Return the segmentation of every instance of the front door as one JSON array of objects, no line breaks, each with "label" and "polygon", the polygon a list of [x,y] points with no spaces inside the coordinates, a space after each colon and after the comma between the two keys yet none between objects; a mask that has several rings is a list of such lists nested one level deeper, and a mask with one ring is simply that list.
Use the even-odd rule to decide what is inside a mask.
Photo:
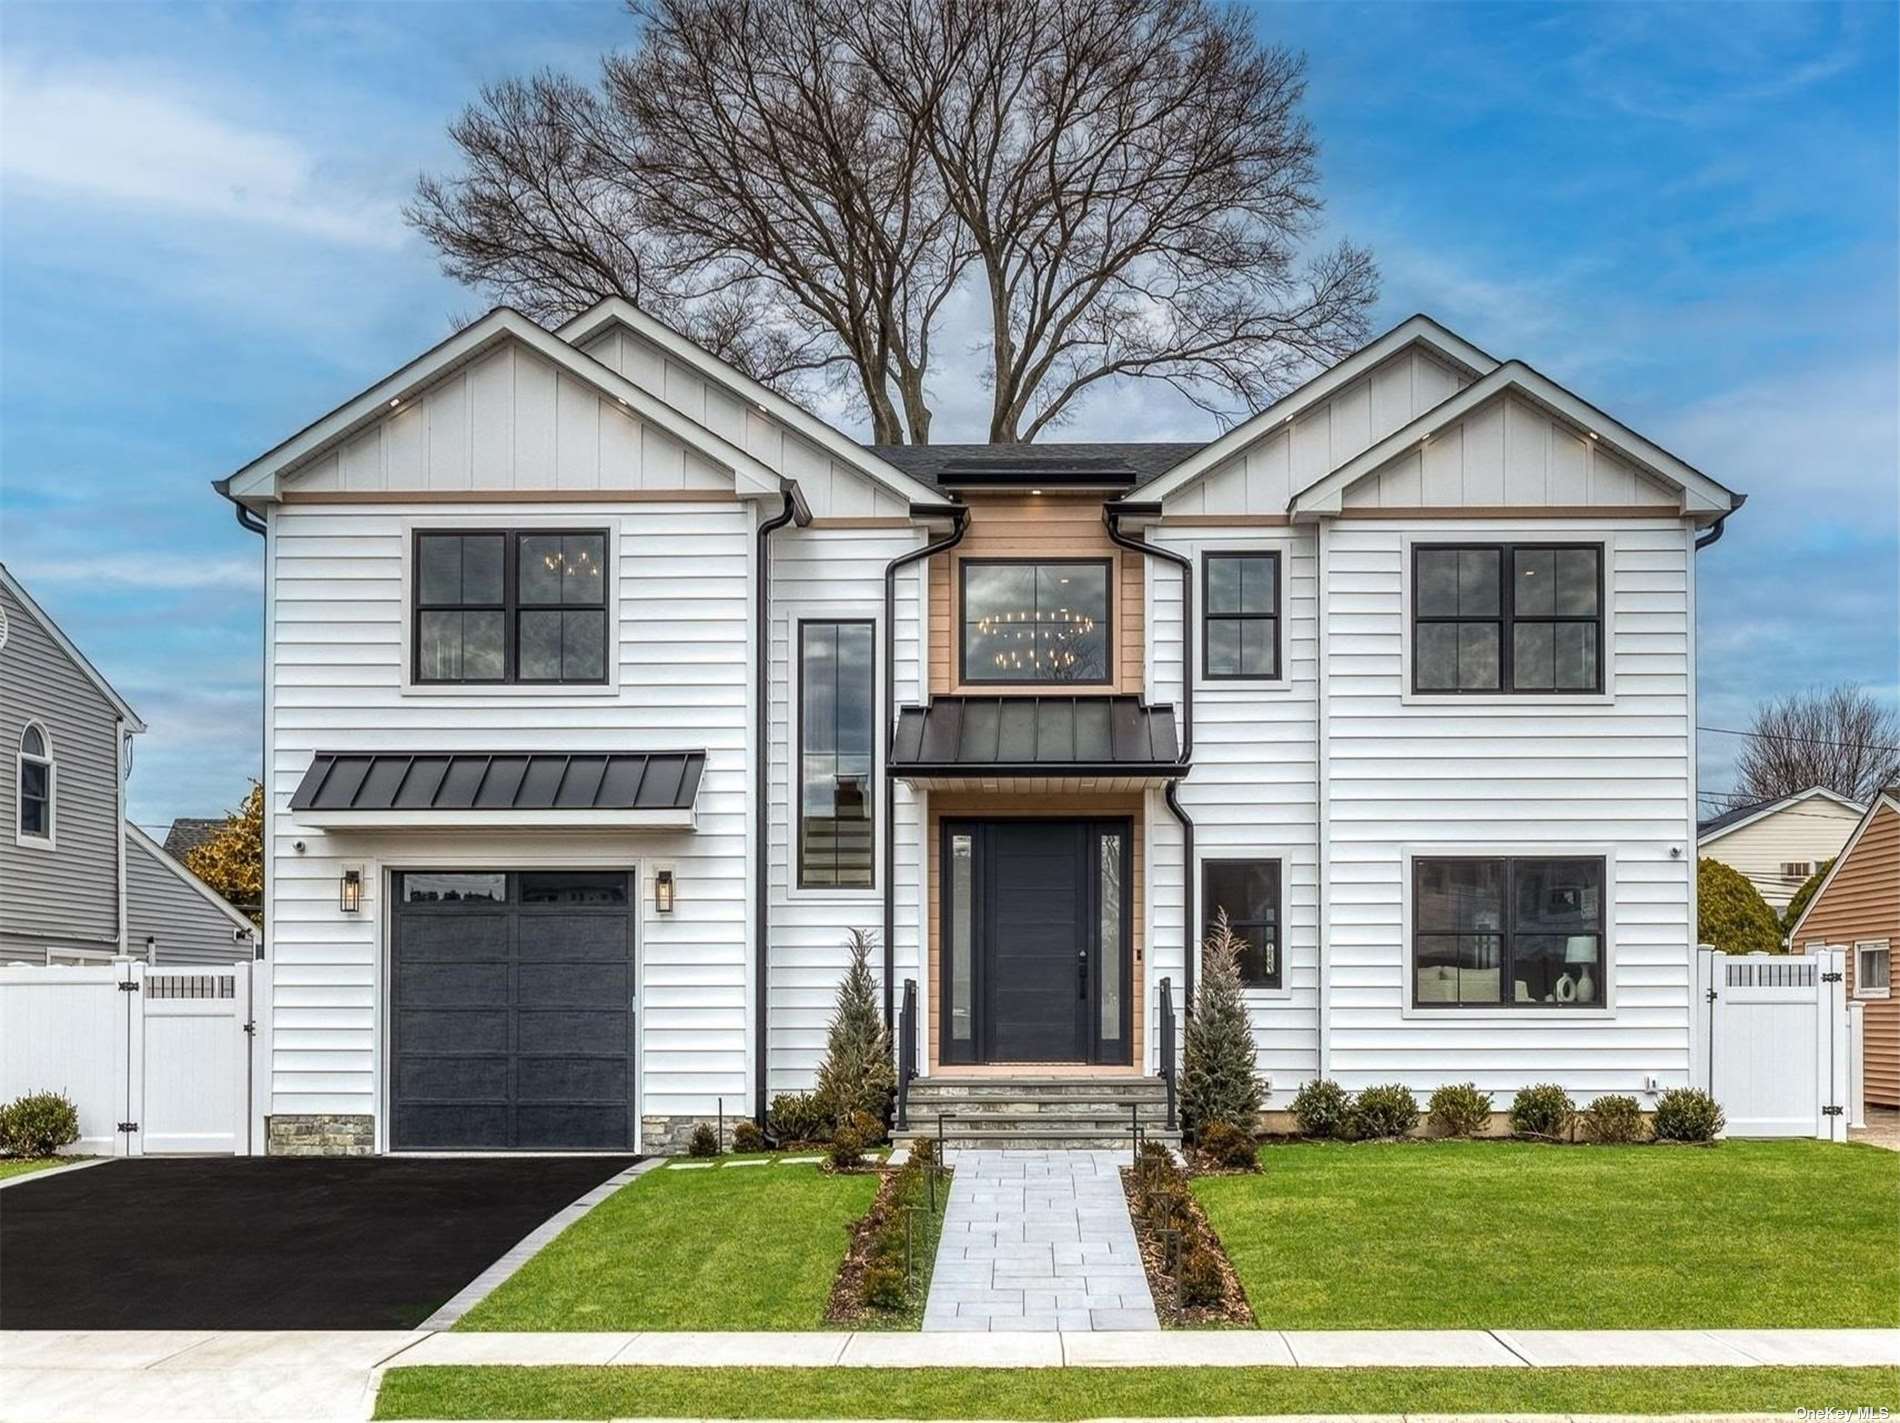
[{"label": "front door", "polygon": [[1002,820],[946,823],[943,849],[942,1006],[941,1060],[947,1063],[1129,1063],[1131,1031],[1130,827],[1126,821]]}]

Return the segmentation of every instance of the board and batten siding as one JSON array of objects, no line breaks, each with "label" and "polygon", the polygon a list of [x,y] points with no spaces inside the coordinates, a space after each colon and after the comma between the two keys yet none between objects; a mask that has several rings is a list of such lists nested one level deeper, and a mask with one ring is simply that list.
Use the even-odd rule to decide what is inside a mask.
[{"label": "board and batten siding", "polygon": [[[883,668],[883,568],[892,559],[921,545],[926,535],[913,528],[786,528],[772,535],[772,620],[768,735],[770,836],[769,1091],[807,1091],[814,1085],[847,956],[848,932],[860,928],[882,939],[883,836],[896,834],[894,985],[919,977],[920,794],[898,782],[893,807],[884,808],[882,763],[894,701],[917,702],[923,663],[920,566],[900,570],[895,584],[895,669],[887,675]],[[797,625],[803,621],[868,621],[874,624],[880,678],[888,675],[874,729],[879,765],[874,779],[880,804],[874,859],[875,886],[870,890],[797,888],[795,851],[799,808]],[[872,971],[882,982],[882,949],[872,954]],[[920,981],[920,1012],[929,1001],[928,985]]]},{"label": "board and batten siding", "polygon": [[[6,820],[0,827],[0,956],[42,961],[47,947],[110,950],[120,948],[120,794],[118,756],[121,723],[117,709],[8,588],[0,584],[0,600],[10,632],[0,654],[0,801]],[[18,844],[18,756],[23,731],[30,721],[44,728],[54,759],[54,843],[52,847]]]},{"label": "board and batten siding", "polygon": [[[1415,698],[1406,696],[1408,536],[1419,531],[1408,522],[1342,521],[1326,529],[1322,597],[1327,610],[1322,756],[1327,782],[1328,1072],[1349,1088],[1397,1080],[1422,1094],[1445,1082],[1472,1080],[1504,1101],[1519,1086],[1553,1080],[1584,1101],[1604,1092],[1640,1092],[1649,1073],[1666,1086],[1687,1085],[1693,940],[1693,680],[1692,533],[1677,519],[1433,521],[1432,541],[1560,538],[1603,542],[1608,621],[1603,629],[1610,696]],[[1608,898],[1611,1011],[1593,1015],[1531,1009],[1420,1014],[1410,1011],[1406,852],[1595,851],[1607,851],[1613,886]]]},{"label": "board and batten siding", "polygon": [[163,852],[129,829],[126,836],[127,894],[127,940],[132,953],[143,956],[148,940],[153,944],[153,962],[161,965],[246,963],[255,957],[252,939],[236,940],[233,932],[243,926],[205,897],[213,892]]},{"label": "board and batten siding", "polygon": [[[753,509],[716,494],[662,502],[565,503],[545,510],[514,504],[307,504],[274,509],[271,521],[269,994],[272,1010],[268,1110],[278,1113],[374,1113],[381,1122],[386,1022],[385,873],[393,868],[639,866],[640,1110],[644,1116],[711,1115],[722,1097],[730,1114],[750,1103],[749,733]],[[613,539],[611,688],[406,688],[405,562],[415,527],[529,527],[606,527]],[[299,826],[288,801],[318,750],[495,750],[705,750],[695,831],[335,832]],[[676,868],[678,907],[664,918],[651,912],[651,868]],[[346,915],[338,907],[338,876],[346,865],[365,867],[364,910]]]},{"label": "board and batten siding", "polygon": [[[1798,949],[1827,946],[1846,949],[1846,993],[1853,999],[1858,992],[1856,943],[1886,941],[1890,951],[1889,966],[1900,956],[1900,815],[1891,802],[1883,799],[1846,857],[1817,897],[1800,925]],[[1862,998],[1864,1097],[1869,1104],[1900,1108],[1900,1001],[1890,985],[1887,996]]]},{"label": "board and batten siding", "polygon": [[1861,819],[1861,812],[1822,796],[1812,796],[1710,839],[1698,853],[1727,865],[1746,876],[1776,913],[1781,914],[1809,874],[1783,875],[1782,866],[1788,863],[1809,863],[1816,869],[1839,854]]},{"label": "board and batten siding", "polygon": [[[1151,559],[1154,697],[1179,707],[1184,652],[1196,670],[1193,770],[1177,794],[1195,824],[1197,864],[1183,889],[1180,827],[1158,798],[1150,824],[1155,841],[1151,981],[1172,974],[1181,998],[1181,894],[1194,896],[1197,926],[1206,916],[1200,901],[1202,862],[1225,859],[1280,860],[1282,988],[1246,990],[1261,1072],[1272,1084],[1266,1107],[1279,1110],[1318,1068],[1318,896],[1317,681],[1318,631],[1317,536],[1312,527],[1165,526],[1150,531],[1149,541],[1193,560],[1195,623],[1183,636],[1180,570]],[[1277,552],[1280,560],[1280,678],[1239,682],[1201,677],[1204,559],[1211,552]]]}]

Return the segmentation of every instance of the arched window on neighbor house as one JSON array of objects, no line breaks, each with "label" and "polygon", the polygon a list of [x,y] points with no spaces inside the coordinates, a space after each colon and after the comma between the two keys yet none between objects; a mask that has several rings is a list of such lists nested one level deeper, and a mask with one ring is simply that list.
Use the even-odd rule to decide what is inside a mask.
[{"label": "arched window on neighbor house", "polygon": [[51,741],[43,726],[36,722],[29,722],[22,731],[16,763],[17,811],[17,839],[20,843],[51,846],[55,839],[55,788],[56,768]]}]

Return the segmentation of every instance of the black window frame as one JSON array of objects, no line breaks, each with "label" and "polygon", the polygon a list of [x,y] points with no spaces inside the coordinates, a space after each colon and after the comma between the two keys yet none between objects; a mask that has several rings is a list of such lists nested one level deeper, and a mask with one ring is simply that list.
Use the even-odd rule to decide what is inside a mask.
[{"label": "black window frame", "polygon": [[[1285,680],[1283,638],[1283,602],[1281,552],[1277,550],[1206,550],[1201,557],[1201,675],[1203,680],[1264,683]],[[1254,560],[1267,561],[1270,565],[1275,611],[1271,613],[1216,613],[1212,610],[1211,587],[1211,566],[1215,559]],[[1216,621],[1238,623],[1267,621],[1273,624],[1273,671],[1266,674],[1212,671],[1209,653],[1211,625]]]},{"label": "black window frame", "polygon": [[[410,540],[410,682],[416,686],[605,686],[611,683],[614,664],[612,613],[614,570],[613,534],[608,527],[415,527]],[[522,603],[519,596],[520,543],[524,537],[599,537],[602,550],[602,589],[599,603]],[[519,675],[520,617],[523,612],[564,612],[597,611],[602,614],[601,676],[590,678],[538,678]],[[503,544],[501,603],[426,603],[422,596],[422,540],[428,537],[501,537]],[[502,677],[490,678],[423,676],[421,624],[425,612],[499,612],[503,618]]]},{"label": "black window frame", "polygon": [[[956,630],[959,686],[1041,686],[1064,687],[1112,686],[1116,680],[1115,616],[1117,599],[1117,563],[1113,557],[1081,557],[1033,558],[990,557],[968,558],[958,560]],[[971,677],[968,662],[968,579],[970,569],[1009,566],[1040,568],[1049,567],[1100,567],[1104,572],[1103,676],[1089,679],[1054,679],[1042,676],[1014,677]]]},{"label": "black window frame", "polygon": [[[1411,600],[1409,614],[1410,688],[1415,696],[1510,696],[1553,697],[1602,696],[1605,688],[1605,625],[1608,611],[1605,574],[1607,542],[1599,540],[1488,542],[1414,542],[1410,547],[1409,587]],[[1514,685],[1514,625],[1520,621],[1527,624],[1592,623],[1595,627],[1595,682],[1590,688],[1519,688]],[[1516,616],[1515,558],[1520,551],[1545,552],[1589,550],[1596,555],[1596,615]],[[1419,554],[1430,552],[1495,552],[1498,556],[1499,611],[1494,617],[1420,614]],[[1421,687],[1418,628],[1423,625],[1488,623],[1497,627],[1499,679],[1497,687],[1474,688]]]},{"label": "black window frame", "polygon": [[[1212,929],[1215,906],[1209,885],[1210,870],[1222,866],[1248,866],[1263,865],[1271,868],[1274,888],[1274,974],[1260,978],[1248,977],[1243,962],[1241,975],[1243,988],[1277,991],[1285,990],[1285,929],[1286,921],[1284,860],[1278,856],[1254,854],[1205,857],[1200,862],[1200,908],[1201,934],[1203,943]],[[1248,937],[1242,930],[1257,921],[1235,921],[1230,916],[1229,929],[1244,939]]]},{"label": "black window frame", "polygon": [[[1460,1013],[1510,1011],[1599,1012],[1608,1009],[1611,974],[1609,924],[1610,876],[1608,856],[1602,854],[1562,853],[1515,856],[1447,853],[1412,856],[1410,863],[1407,945],[1408,1003],[1413,1011]],[[1550,934],[1546,931],[1517,929],[1517,866],[1566,862],[1595,863],[1600,874],[1597,918],[1593,929],[1599,942],[1597,966],[1600,978],[1593,1001],[1549,1002],[1537,998],[1521,1002],[1505,990],[1515,982],[1516,944],[1520,934]],[[1424,865],[1446,863],[1502,864],[1502,925],[1495,933],[1501,939],[1498,1000],[1485,1002],[1421,1001],[1418,995],[1419,942],[1422,933],[1434,937],[1459,937],[1455,931],[1419,929],[1420,875]]]},{"label": "black window frame", "polygon": [[[880,764],[882,755],[879,732],[879,669],[877,623],[874,618],[814,617],[797,619],[793,651],[796,658],[795,684],[797,737],[793,750],[793,798],[795,805],[795,883],[800,892],[860,894],[877,890],[879,860]],[[867,799],[869,807],[870,848],[865,884],[809,884],[806,879],[805,844],[804,759],[807,753],[805,703],[806,679],[805,635],[811,627],[864,627],[871,635],[871,686],[868,700],[871,711],[871,772],[867,780]]]}]

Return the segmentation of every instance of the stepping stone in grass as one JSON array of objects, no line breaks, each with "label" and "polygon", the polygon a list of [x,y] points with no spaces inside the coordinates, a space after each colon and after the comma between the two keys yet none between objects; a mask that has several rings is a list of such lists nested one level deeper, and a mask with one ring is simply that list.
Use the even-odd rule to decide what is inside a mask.
[{"label": "stepping stone in grass", "polygon": [[680,1170],[690,1170],[711,1169],[718,1163],[707,1161],[701,1162],[677,1162],[670,1165],[667,1169]]},{"label": "stepping stone in grass", "polygon": [[790,1156],[778,1158],[778,1164],[810,1164],[817,1163],[823,1160],[823,1156],[808,1155],[804,1156]]},{"label": "stepping stone in grass", "polygon": [[732,1168],[764,1166],[771,1164],[770,1159],[760,1158],[761,1159],[735,1160],[721,1163],[723,1167],[728,1169]]}]

